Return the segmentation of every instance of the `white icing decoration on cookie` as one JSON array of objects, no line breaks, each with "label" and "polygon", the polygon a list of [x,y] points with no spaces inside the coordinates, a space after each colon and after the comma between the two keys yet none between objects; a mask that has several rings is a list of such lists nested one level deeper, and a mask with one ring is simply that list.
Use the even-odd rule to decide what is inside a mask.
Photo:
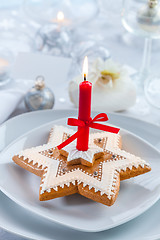
[{"label": "white icing decoration on cookie", "polygon": [[44,169],[44,168],[49,166],[51,162],[52,161],[56,161],[57,163],[57,160],[50,159],[50,158],[39,153],[40,151],[44,151],[49,148],[52,147],[46,144],[44,147],[44,145],[40,147],[41,146],[33,148],[24,150],[22,151],[18,154],[19,158],[23,156],[23,161],[28,160],[28,164],[29,163],[33,161],[33,165],[38,164],[38,166],[42,166],[42,169]]},{"label": "white icing decoration on cookie", "polygon": [[51,188],[52,188],[56,191],[59,189],[57,188],[63,184],[65,184],[68,188],[69,186],[69,184],[76,181],[77,179],[78,185],[83,182],[83,188],[84,186],[84,185],[89,187],[89,190],[93,188],[96,189],[96,192],[99,191],[101,192],[101,195],[105,194],[109,197],[115,194],[111,191],[114,190],[113,181],[117,176],[115,173],[116,170],[115,170],[114,166],[107,162],[103,163],[103,169],[101,182],[91,176],[86,174],[77,168],[72,172],[66,173],[65,175],[56,177],[50,173],[49,172],[50,178],[47,178],[47,182],[45,179],[41,192],[41,194]]},{"label": "white icing decoration on cookie", "polygon": [[69,135],[73,135],[75,132],[71,129],[67,128],[63,126],[61,126],[55,125],[52,129],[50,135],[49,140],[48,144],[49,143],[53,146],[55,146],[60,145],[58,144],[62,143],[62,141],[64,133],[67,133]]},{"label": "white icing decoration on cookie", "polygon": [[92,163],[93,159],[95,154],[98,153],[103,152],[103,149],[94,144],[95,143],[89,144],[89,147],[87,151],[78,151],[76,147],[76,143],[72,143],[63,148],[67,153],[68,151],[68,155],[67,160],[68,162],[73,160],[76,159],[81,158],[91,163]]},{"label": "white icing decoration on cookie", "polygon": [[[60,161],[43,155],[39,153],[55,147],[62,142],[64,132],[71,135],[75,132],[71,130],[62,126],[54,126],[52,130],[48,144],[21,151],[18,155],[19,157],[23,157],[23,160],[29,163],[33,160],[33,165],[38,164],[38,166],[41,166],[44,171],[43,177],[41,185],[41,190],[40,194],[42,194],[46,191],[49,192],[53,189],[58,192],[58,187],[64,188],[64,186],[70,187],[71,182],[73,185],[83,183],[83,187],[87,187],[91,190],[92,188],[96,192],[100,192],[101,195],[106,194],[108,199],[112,199],[110,198],[117,193],[113,192],[116,186],[117,178],[119,178],[119,172],[123,170],[124,172],[128,167],[130,170],[134,167],[138,168],[137,167],[141,166],[143,168],[149,165],[142,159],[124,151],[118,148],[119,144],[120,136],[118,135],[106,132],[96,133],[90,134],[89,142],[90,146],[97,147],[92,151],[102,151],[102,149],[94,144],[94,140],[100,138],[108,138],[104,150],[110,154],[116,155],[115,157],[107,162],[103,161],[99,166],[98,172],[102,175],[95,177],[91,174],[88,174],[88,172],[83,171],[80,167],[73,169],[69,172],[65,172],[65,174],[60,175],[59,167],[60,167],[62,163],[61,159]],[[72,149],[72,145],[76,146],[72,143],[70,148],[67,146],[69,150]],[[91,158],[90,154],[88,158]]]}]

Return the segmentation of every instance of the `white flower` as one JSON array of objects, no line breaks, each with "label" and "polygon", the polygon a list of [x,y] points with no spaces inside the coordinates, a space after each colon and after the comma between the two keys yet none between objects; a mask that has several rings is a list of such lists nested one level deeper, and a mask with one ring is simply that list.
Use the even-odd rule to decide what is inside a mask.
[{"label": "white flower", "polygon": [[111,59],[104,61],[100,58],[97,58],[93,64],[91,71],[89,73],[89,81],[90,81],[94,84],[98,84],[102,86],[104,89],[104,87],[110,89],[108,88],[113,88],[117,81],[124,81],[122,80],[127,78],[125,77],[129,77],[128,74],[128,72],[119,64],[115,62]]},{"label": "white flower", "polygon": [[[98,57],[93,64],[90,71],[88,75],[88,81],[92,82],[93,93],[92,100],[92,109],[100,111],[120,111],[125,110],[134,105],[136,100],[136,89],[134,84],[130,77],[128,72],[125,67],[115,62],[111,59],[104,61]],[[82,76],[78,76],[72,80],[69,84],[69,93],[71,101],[78,107],[79,97],[78,91],[79,87],[78,88],[79,83],[83,80]]]}]

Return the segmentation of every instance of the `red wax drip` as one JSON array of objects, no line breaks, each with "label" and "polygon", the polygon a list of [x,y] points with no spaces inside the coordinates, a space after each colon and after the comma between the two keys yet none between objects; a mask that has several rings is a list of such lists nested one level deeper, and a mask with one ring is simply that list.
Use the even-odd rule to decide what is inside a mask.
[{"label": "red wax drip", "polygon": [[[79,112],[78,119],[82,120],[83,121],[89,121],[91,116],[91,99],[92,85],[93,84],[88,81],[84,81],[80,83],[79,88]],[[86,126],[82,128],[84,128],[83,134],[79,136],[78,135],[77,142],[77,146],[76,146],[79,151],[86,151],[88,150],[89,136],[89,128],[90,127]],[[78,127],[78,131],[79,130],[83,127]]]}]

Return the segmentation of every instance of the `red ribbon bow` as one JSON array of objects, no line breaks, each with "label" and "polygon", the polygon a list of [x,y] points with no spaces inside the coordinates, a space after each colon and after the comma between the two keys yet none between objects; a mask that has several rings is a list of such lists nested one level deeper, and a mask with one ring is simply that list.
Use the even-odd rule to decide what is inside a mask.
[{"label": "red ribbon bow", "polygon": [[[118,128],[113,127],[97,123],[94,122],[98,121],[101,122],[108,121],[108,119],[107,114],[103,113],[100,113],[92,119],[91,117],[89,121],[83,121],[79,119],[72,118],[68,118],[68,122],[67,124],[71,126],[76,126],[83,127],[87,126],[92,128],[109,132],[117,134],[118,133],[120,129]],[[59,149],[59,150],[63,148],[67,145],[71,143],[73,141],[79,136],[83,133],[84,128],[82,128],[79,130],[74,134],[62,143],[56,147]]]}]

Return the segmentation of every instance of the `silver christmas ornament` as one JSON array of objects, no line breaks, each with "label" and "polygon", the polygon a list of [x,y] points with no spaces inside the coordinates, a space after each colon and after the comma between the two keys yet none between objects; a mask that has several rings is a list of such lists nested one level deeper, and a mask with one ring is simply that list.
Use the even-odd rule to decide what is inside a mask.
[{"label": "silver christmas ornament", "polygon": [[36,78],[35,85],[35,86],[31,88],[27,94],[26,93],[25,100],[25,104],[27,108],[29,111],[33,111],[47,109],[52,109],[53,105],[54,107],[55,98],[53,92],[47,87],[45,87],[45,83],[44,78],[43,76],[39,76]]},{"label": "silver christmas ornament", "polygon": [[52,24],[54,23],[43,26],[36,34],[35,41],[36,47],[38,51],[42,51],[43,53],[47,53],[51,54],[55,56],[69,56],[71,49],[72,46],[71,35],[70,31],[63,28],[58,27],[57,24]]},{"label": "silver christmas ornament", "polygon": [[146,31],[151,32],[155,32],[159,31],[160,25],[160,7],[158,3],[158,0],[148,0],[147,4],[145,5],[140,9],[139,10],[137,16],[137,20],[141,28],[145,30]]}]

